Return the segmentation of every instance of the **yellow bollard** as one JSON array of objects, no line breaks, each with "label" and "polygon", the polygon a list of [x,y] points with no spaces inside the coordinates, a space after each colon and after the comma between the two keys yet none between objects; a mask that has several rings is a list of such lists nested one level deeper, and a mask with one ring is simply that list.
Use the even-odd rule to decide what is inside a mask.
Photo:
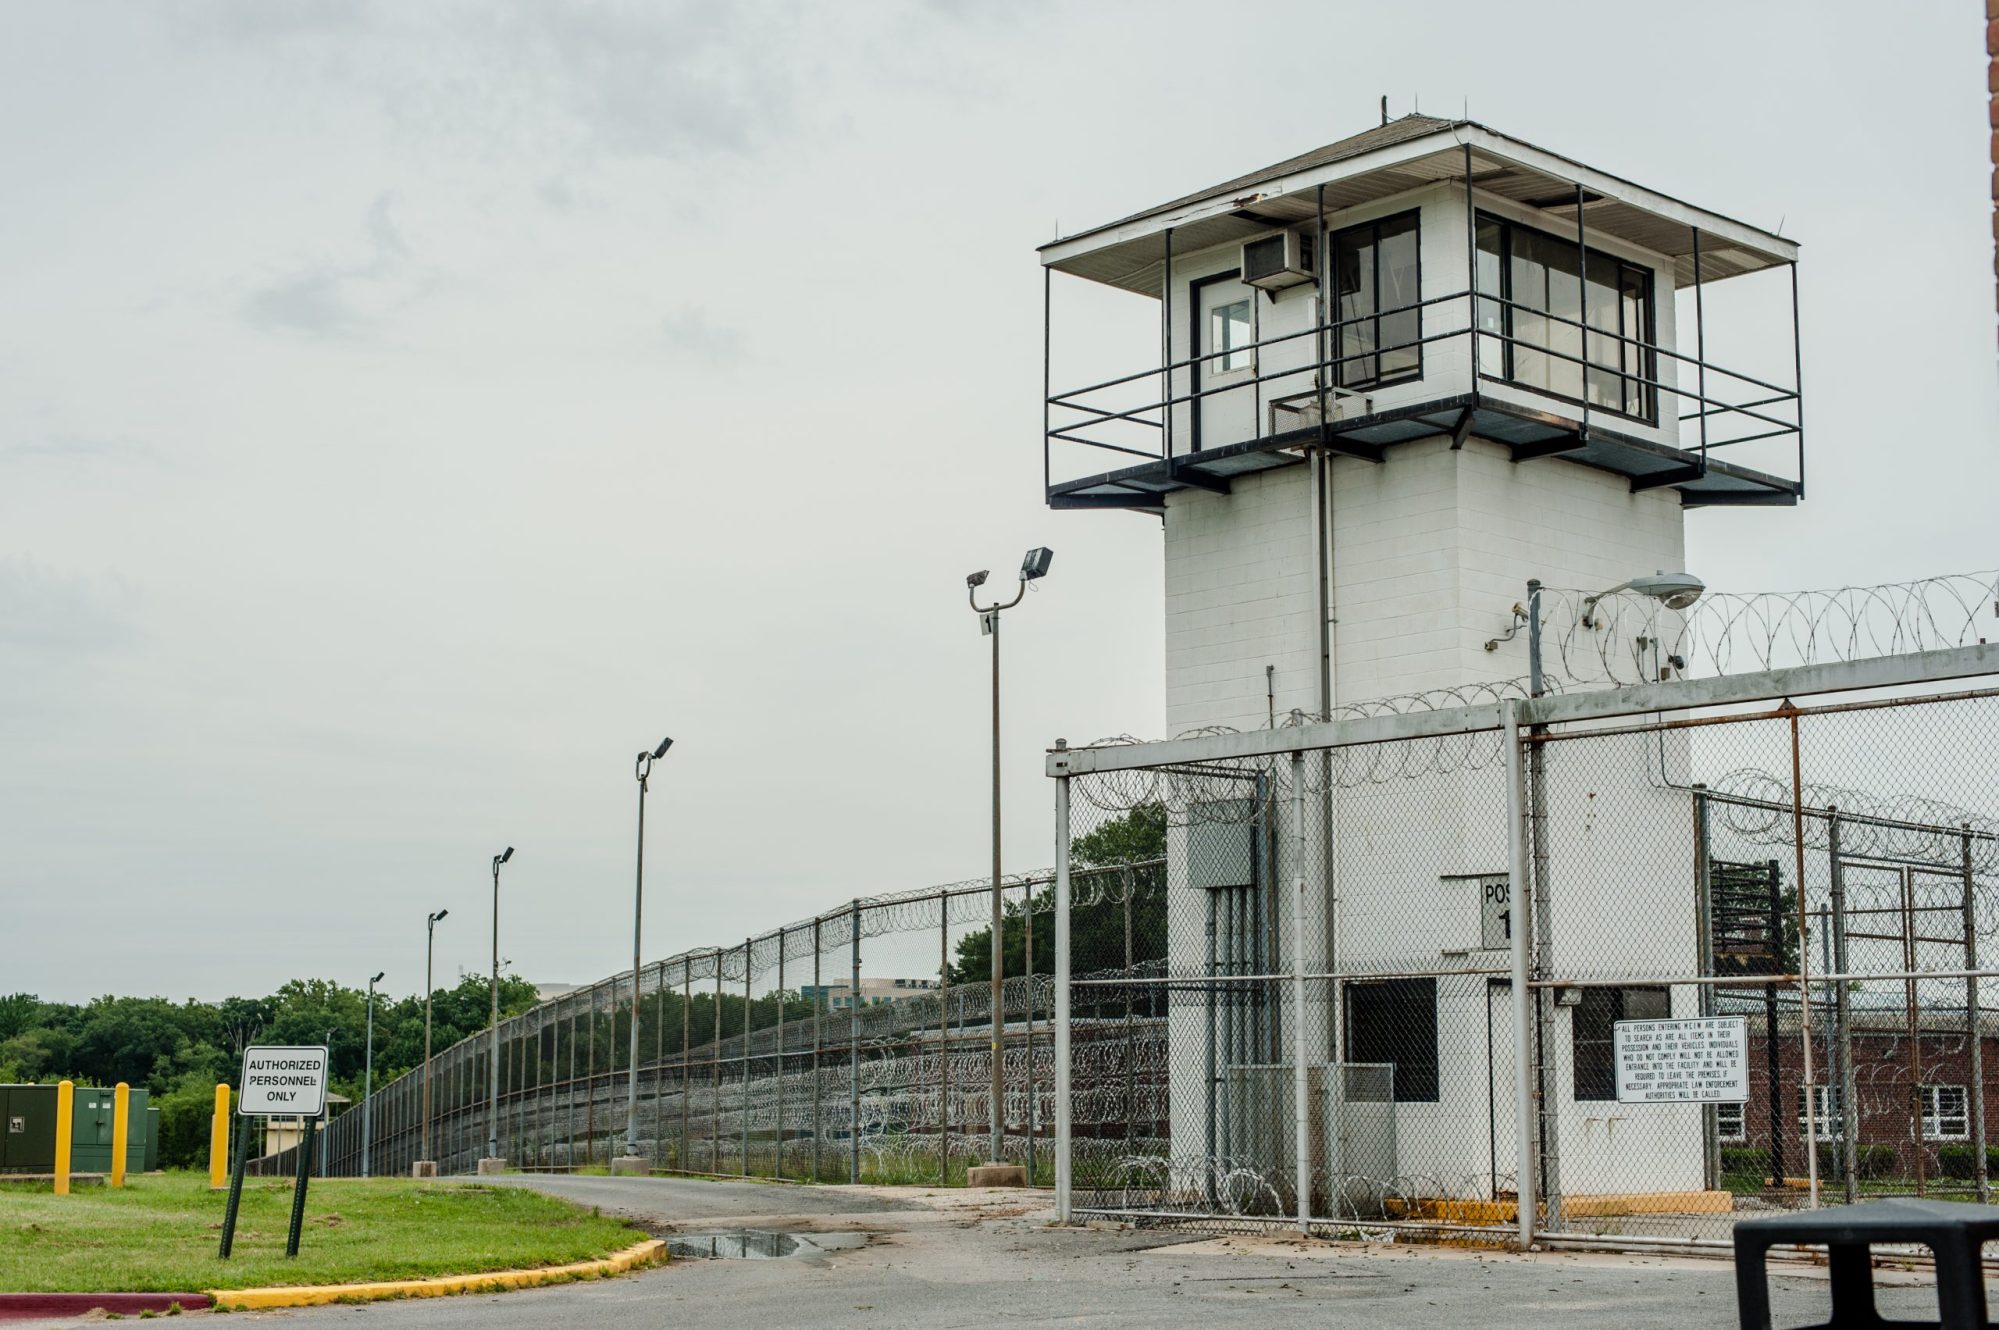
[{"label": "yellow bollard", "polygon": [[54,1174],[54,1194],[61,1196],[70,1194],[70,1173],[73,1135],[74,1089],[73,1081],[62,1080],[57,1087]]},{"label": "yellow bollard", "polygon": [[211,1126],[210,1152],[210,1186],[213,1191],[227,1187],[229,1176],[228,1144],[229,1140],[230,1087],[224,1082],[216,1086],[214,1111]]},{"label": "yellow bollard", "polygon": [[112,1188],[122,1188],[125,1183],[129,1137],[129,1084],[119,1081],[114,1089],[112,1153],[109,1184]]}]

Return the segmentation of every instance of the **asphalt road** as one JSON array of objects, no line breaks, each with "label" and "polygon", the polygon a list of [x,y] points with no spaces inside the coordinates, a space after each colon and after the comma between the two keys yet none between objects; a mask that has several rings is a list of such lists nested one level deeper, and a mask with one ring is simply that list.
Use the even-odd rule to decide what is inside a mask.
[{"label": "asphalt road", "polygon": [[[1355,1324],[1371,1330],[1563,1325],[1639,1330],[1737,1325],[1731,1266],[1720,1260],[1571,1254],[1523,1256],[1425,1247],[1358,1247],[1277,1237],[1189,1241],[1186,1235],[1111,1229],[1049,1228],[1045,1194],[829,1188],[647,1178],[509,1177],[506,1184],[533,1187],[636,1218],[656,1232],[751,1226],[802,1232],[865,1232],[869,1240],[859,1249],[775,1260],[682,1261],[630,1277],[503,1294],[318,1308],[231,1317],[290,1330],[477,1330],[557,1324],[619,1330],[777,1330],[800,1325],[819,1330],[988,1330],[995,1326],[1090,1326],[1202,1330],[1252,1320],[1256,1330]],[[1822,1279],[1784,1275],[1773,1282],[1779,1326],[1823,1322],[1830,1306]],[[1937,1315],[1931,1288],[1883,1288],[1880,1307],[1887,1315]]]}]

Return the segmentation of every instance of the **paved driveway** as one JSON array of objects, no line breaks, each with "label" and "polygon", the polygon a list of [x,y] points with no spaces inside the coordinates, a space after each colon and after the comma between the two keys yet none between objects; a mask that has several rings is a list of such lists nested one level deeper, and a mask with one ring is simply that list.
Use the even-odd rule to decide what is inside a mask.
[{"label": "paved driveway", "polygon": [[[1221,1326],[1452,1330],[1457,1327],[1600,1326],[1623,1330],[1735,1326],[1732,1268],[1723,1261],[1574,1254],[1525,1256],[1425,1247],[1358,1247],[1274,1237],[1196,1241],[1151,1231],[1049,1228],[1045,1194],[795,1186],[671,1179],[550,1176],[504,1179],[635,1217],[656,1232],[739,1226],[869,1234],[861,1248],[778,1260],[681,1261],[631,1277],[513,1293],[252,1314],[230,1320],[307,1330],[482,1330],[486,1327],[563,1325],[611,1330],[787,1330],[990,1330],[997,1326],[1077,1326],[1217,1330]],[[1779,1325],[1802,1325],[1825,1319],[1828,1298],[1822,1279],[1793,1275],[1775,1280]],[[1881,1307],[1890,1315],[1936,1314],[1932,1289],[1918,1285],[1883,1289]]]}]

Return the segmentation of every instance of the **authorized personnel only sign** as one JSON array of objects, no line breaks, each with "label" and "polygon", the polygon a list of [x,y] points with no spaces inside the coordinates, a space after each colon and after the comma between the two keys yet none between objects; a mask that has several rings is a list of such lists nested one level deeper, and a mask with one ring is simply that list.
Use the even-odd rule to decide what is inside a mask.
[{"label": "authorized personnel only sign", "polygon": [[328,1049],[324,1046],[265,1046],[246,1049],[237,1111],[244,1116],[318,1117],[324,1107],[329,1063]]},{"label": "authorized personnel only sign", "polygon": [[1746,1020],[1741,1017],[1710,1017],[1706,1018],[1615,1022],[1613,1029],[1618,1103],[1739,1103],[1748,1099]]}]

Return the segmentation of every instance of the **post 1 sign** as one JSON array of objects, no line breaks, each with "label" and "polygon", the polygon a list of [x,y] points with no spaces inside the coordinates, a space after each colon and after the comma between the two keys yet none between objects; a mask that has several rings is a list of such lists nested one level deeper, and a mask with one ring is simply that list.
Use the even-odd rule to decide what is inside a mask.
[{"label": "post 1 sign", "polygon": [[262,1046],[248,1048],[245,1053],[238,1104],[239,1115],[317,1118],[324,1108],[330,1055],[326,1046]]}]

